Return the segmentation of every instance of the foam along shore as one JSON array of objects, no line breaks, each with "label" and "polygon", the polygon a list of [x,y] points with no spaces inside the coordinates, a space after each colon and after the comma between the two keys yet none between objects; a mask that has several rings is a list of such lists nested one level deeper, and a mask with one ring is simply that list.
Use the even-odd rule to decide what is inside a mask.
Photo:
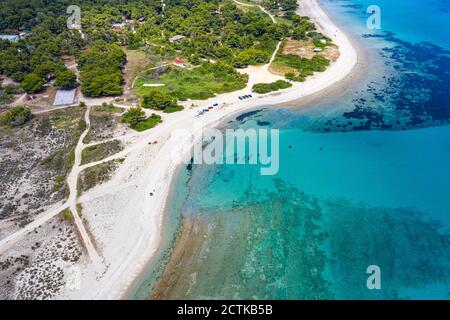
[{"label": "foam along shore", "polygon": [[[147,132],[136,134],[123,139],[127,148],[114,157],[126,157],[125,161],[120,167],[111,181],[103,186],[99,186],[81,197],[80,201],[83,205],[83,216],[87,220],[100,251],[104,265],[104,271],[95,270],[88,264],[82,268],[80,288],[72,291],[67,290],[61,291],[62,298],[79,299],[116,299],[127,298],[130,290],[137,282],[158,250],[162,237],[163,216],[166,202],[176,170],[182,163],[185,157],[174,157],[174,154],[187,155],[193,147],[193,141],[188,134],[174,136],[174,130],[179,129],[194,135],[200,130],[217,126],[231,116],[248,109],[285,103],[317,93],[335,84],[349,75],[357,64],[357,53],[348,38],[329,18],[314,0],[301,0],[298,14],[310,16],[318,25],[321,32],[330,37],[340,50],[340,57],[325,72],[316,74],[302,83],[296,83],[290,88],[276,94],[256,95],[250,100],[239,100],[240,96],[249,94],[250,88],[222,95],[207,101],[187,101],[183,112],[164,116],[164,123]],[[197,112],[217,102],[223,107],[220,107],[196,119]],[[266,82],[263,78],[260,82]]]}]

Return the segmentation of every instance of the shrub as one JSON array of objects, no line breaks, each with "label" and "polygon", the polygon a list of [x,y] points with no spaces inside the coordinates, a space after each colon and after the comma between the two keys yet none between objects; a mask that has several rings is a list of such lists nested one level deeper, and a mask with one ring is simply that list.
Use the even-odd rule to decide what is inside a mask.
[{"label": "shrub", "polygon": [[71,89],[75,87],[77,82],[76,83],[77,79],[76,74],[69,70],[70,69],[66,69],[56,73],[56,77],[55,86],[64,89]]},{"label": "shrub", "polygon": [[152,114],[150,117],[146,118],[145,112],[141,108],[132,108],[122,116],[122,122],[130,124],[131,128],[139,132],[145,131],[154,127],[158,124],[162,122],[160,115]]},{"label": "shrub", "polygon": [[136,125],[131,126],[131,128],[139,132],[140,132],[153,128],[157,125],[162,122],[161,118],[159,115],[153,114],[145,120],[136,124]]},{"label": "shrub", "polygon": [[69,208],[67,208],[61,212],[60,215],[60,219],[64,221],[69,221],[71,222],[75,220],[75,218],[72,212]]},{"label": "shrub", "polygon": [[179,107],[177,103],[177,99],[166,93],[161,92],[157,91],[153,91],[147,95],[143,97],[142,107],[147,109],[160,110],[166,110],[175,109]]},{"label": "shrub", "polygon": [[278,81],[271,83],[263,83],[255,84],[253,87],[253,91],[257,92],[255,93],[263,94],[288,88],[292,86],[292,84],[288,82],[282,80],[278,80]]},{"label": "shrub", "polygon": [[133,108],[129,109],[126,113],[124,113],[121,119],[122,122],[130,124],[132,126],[136,125],[140,122],[145,121],[146,117],[145,113],[141,108],[137,107],[138,108]]},{"label": "shrub", "polygon": [[300,75],[296,75],[296,74],[292,72],[288,72],[285,74],[285,78],[292,81],[300,82],[304,82],[305,80],[305,78]]},{"label": "shrub", "polygon": [[270,60],[270,55],[266,52],[254,48],[250,48],[241,52],[234,58],[233,63],[234,67],[239,68],[244,68],[248,66],[249,65],[254,65],[268,63]]}]

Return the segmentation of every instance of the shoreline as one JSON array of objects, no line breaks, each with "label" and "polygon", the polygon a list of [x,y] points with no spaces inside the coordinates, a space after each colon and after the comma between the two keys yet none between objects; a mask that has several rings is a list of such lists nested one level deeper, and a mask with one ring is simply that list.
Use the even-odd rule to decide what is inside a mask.
[{"label": "shoreline", "polygon": [[[215,98],[199,102],[188,101],[184,104],[186,111],[172,116],[150,132],[139,135],[140,140],[129,148],[130,153],[127,161],[131,173],[134,162],[142,162],[139,146],[143,148],[153,141],[158,141],[160,148],[149,163],[145,164],[145,170],[139,178],[135,189],[127,195],[121,195],[128,200],[127,207],[121,210],[122,215],[114,228],[115,232],[112,243],[108,243],[106,248],[109,256],[108,267],[101,276],[90,269],[85,276],[86,284],[82,290],[68,294],[69,296],[82,299],[128,299],[145,275],[160,249],[164,234],[164,222],[167,217],[165,213],[178,169],[192,149],[194,142],[191,138],[203,130],[217,126],[239,113],[255,108],[291,104],[301,105],[306,97],[312,97],[332,88],[338,83],[351,75],[358,63],[358,54],[350,40],[331,20],[315,0],[302,0],[298,12],[309,15],[333,41],[339,48],[341,55],[325,72],[309,77],[304,83],[296,83],[290,88],[279,93],[266,95],[258,95],[252,100],[239,102],[238,97],[249,93],[246,89],[222,95]],[[195,115],[198,110],[208,106],[219,100],[224,107],[209,113],[199,120],[200,125],[195,126]],[[192,136],[174,137],[174,128],[187,131]],[[189,107],[194,102],[195,108]]]},{"label": "shoreline", "polygon": [[[351,45],[356,40],[354,39],[349,40],[347,34],[344,34],[356,55],[354,64],[346,75],[341,79],[331,84],[326,88],[310,94],[306,94],[304,98],[297,97],[296,99],[283,102],[283,106],[292,107],[298,107],[312,101],[322,99],[326,96],[329,96],[336,92],[342,93],[341,89],[350,83],[354,82],[357,78],[362,76],[362,70],[365,68],[361,65],[359,57],[362,56],[360,47]],[[175,179],[178,171],[183,165],[179,164],[172,174],[172,178],[163,211],[163,223],[165,223],[167,219],[170,196],[173,192],[173,188],[175,187]],[[307,6],[309,10],[306,15],[310,16],[317,24],[317,19],[314,13],[318,8],[328,19],[328,15],[324,10],[317,2],[316,0],[303,0],[302,3],[309,2]],[[125,294],[120,298],[129,298],[134,294],[141,284],[146,275],[144,270],[134,281],[132,285],[127,289]],[[274,106],[280,104],[277,102],[271,104],[254,106],[244,110],[236,111],[224,118],[218,125],[234,117],[237,113],[257,108]],[[160,248],[159,248],[155,255],[149,258],[144,269],[148,270],[158,257],[156,256],[161,253]],[[301,10],[306,8],[302,5],[296,10],[305,16],[305,12]],[[161,243],[166,230],[162,230],[158,247]],[[321,30],[326,34],[330,31],[321,25]],[[283,91],[278,95],[282,95],[287,91]],[[306,80],[311,81],[313,77],[311,77]],[[149,297],[152,292],[148,292]],[[207,126],[211,128],[215,126]],[[324,73],[330,69],[328,68]]]}]

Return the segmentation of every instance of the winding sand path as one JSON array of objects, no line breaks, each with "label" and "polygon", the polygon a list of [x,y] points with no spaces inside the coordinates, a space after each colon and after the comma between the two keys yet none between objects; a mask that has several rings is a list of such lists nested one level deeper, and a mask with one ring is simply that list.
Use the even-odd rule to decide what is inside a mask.
[{"label": "winding sand path", "polygon": [[[98,262],[102,260],[99,255],[83,223],[77,208],[78,178],[82,171],[106,162],[119,159],[128,153],[120,153],[101,161],[81,165],[83,150],[88,147],[97,145],[114,140],[128,139],[128,136],[124,136],[108,139],[101,141],[85,144],[83,142],[90,130],[90,113],[93,106],[98,105],[106,101],[111,102],[112,98],[98,100],[92,99],[86,101],[90,104],[87,107],[84,118],[87,127],[78,140],[75,151],[75,157],[74,164],[66,180],[70,191],[68,199],[63,203],[61,202],[56,204],[49,210],[37,216],[33,221],[14,233],[0,240],[0,253],[6,250],[12,245],[26,235],[43,225],[66,209],[70,209],[75,219],[75,223],[91,260],[100,265]],[[33,114],[39,114],[60,110],[63,108],[58,108],[38,112]],[[127,106],[115,104],[116,107],[128,109],[132,106]],[[71,107],[67,106],[62,109]],[[134,136],[135,134],[129,135]]]},{"label": "winding sand path", "polygon": [[70,192],[67,202],[68,206],[72,212],[75,224],[82,239],[83,243],[92,262],[95,271],[100,272],[104,271],[105,267],[100,256],[95,247],[90,236],[86,230],[77,208],[78,188],[78,179],[81,172],[82,153],[85,148],[84,140],[89,132],[91,126],[90,119],[91,106],[88,106],[85,115],[86,129],[80,137],[75,150],[75,158],[73,167],[67,179],[67,182]]},{"label": "winding sand path", "polygon": [[86,124],[86,128],[80,137],[74,152],[75,156],[74,164],[71,171],[68,176],[67,181],[70,193],[68,199],[64,204],[41,215],[32,222],[13,234],[0,241],[0,252],[4,251],[11,245],[30,232],[46,223],[51,219],[55,217],[69,207],[74,217],[74,222],[83,243],[82,243],[87,252],[96,272],[103,272],[105,268],[103,264],[102,260],[94,246],[91,238],[85,228],[77,208],[77,188],[79,175],[83,170],[81,166],[82,157],[82,153],[85,147],[86,147],[83,141],[89,132],[90,128],[90,115],[91,107],[88,106],[85,113],[84,119]]}]

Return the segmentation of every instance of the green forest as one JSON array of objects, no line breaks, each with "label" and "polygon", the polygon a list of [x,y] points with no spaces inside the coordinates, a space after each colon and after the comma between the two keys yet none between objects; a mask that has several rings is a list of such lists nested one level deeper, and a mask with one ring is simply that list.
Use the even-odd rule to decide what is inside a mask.
[{"label": "green forest", "polygon": [[[289,36],[296,39],[307,37],[309,32],[316,29],[307,18],[297,16],[294,11],[297,5],[296,0],[264,0],[262,4],[277,15],[279,23],[274,24],[268,16],[256,7],[240,7],[230,0],[167,0],[164,12],[160,0],[80,0],[76,2],[81,8],[82,32],[68,29],[67,24],[68,15],[66,11],[73,1],[65,0],[5,0],[0,3],[0,34],[26,34],[18,42],[0,41],[0,73],[20,83],[23,90],[29,93],[39,93],[45,89],[45,84],[54,79],[57,87],[66,89],[76,87],[76,77],[63,63],[62,56],[75,56],[80,72],[81,89],[84,95],[94,97],[122,95],[124,81],[123,68],[127,60],[123,48],[138,49],[149,47],[160,56],[176,55],[188,60],[191,64],[209,72],[211,79],[218,79],[221,71],[230,68],[241,68],[251,65],[268,63],[278,41]],[[210,96],[217,92],[226,92],[242,88],[244,80],[232,71],[221,85],[206,86],[204,91],[190,95],[186,92],[191,88],[181,86],[176,90],[168,90],[176,97],[181,99]],[[220,69],[210,66],[211,61],[221,62]],[[165,77],[175,83],[174,74],[170,74]],[[179,41],[170,41],[173,36],[182,36]]]}]

